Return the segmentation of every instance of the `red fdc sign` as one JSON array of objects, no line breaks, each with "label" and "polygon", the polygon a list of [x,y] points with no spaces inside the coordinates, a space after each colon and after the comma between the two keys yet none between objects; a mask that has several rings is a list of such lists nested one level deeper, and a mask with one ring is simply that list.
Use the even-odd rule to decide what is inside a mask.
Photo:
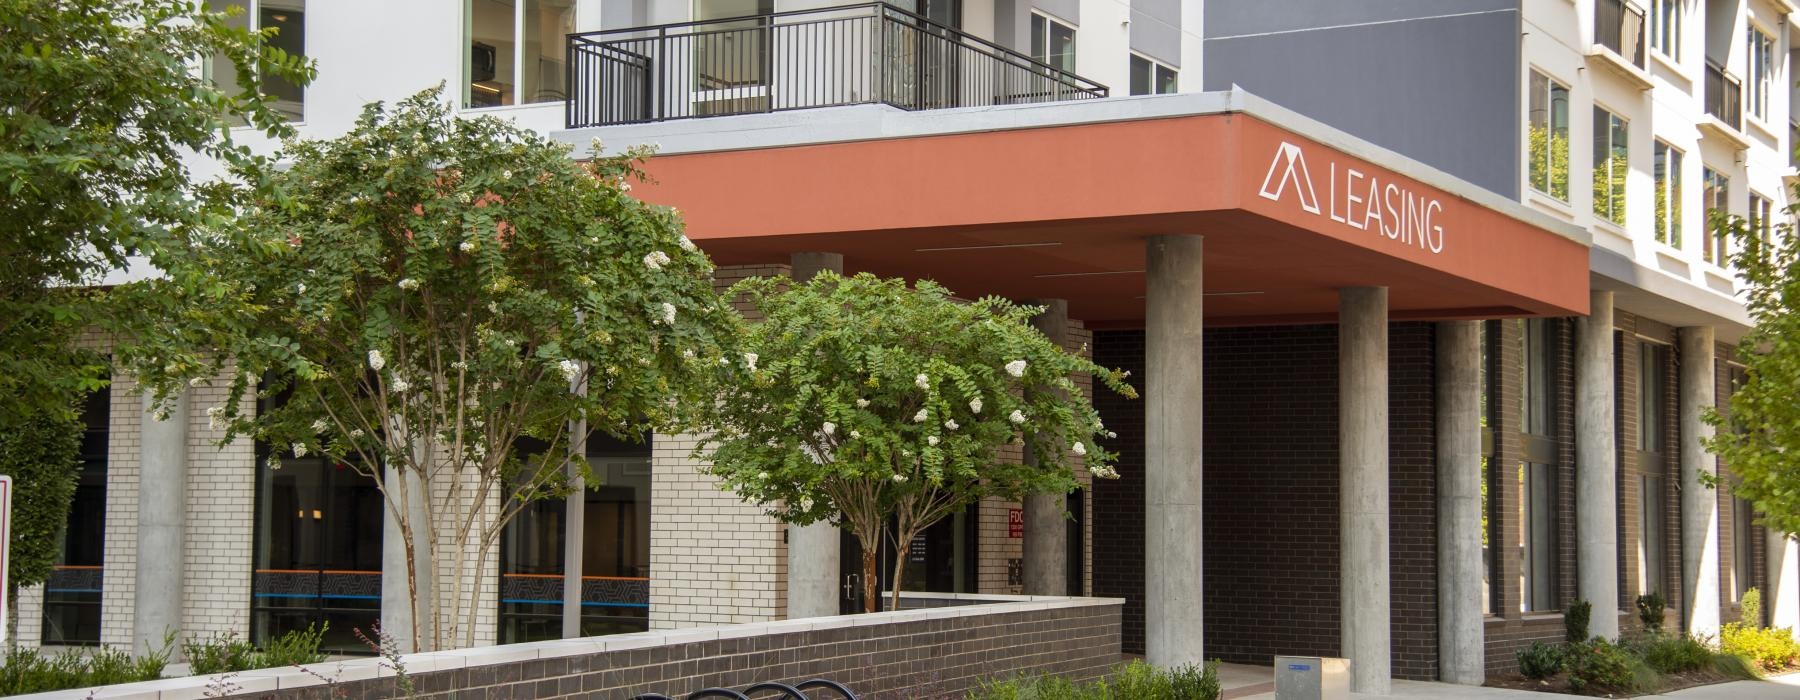
[{"label": "red fdc sign", "polygon": [[1008,512],[1008,534],[1009,538],[1022,538],[1024,527],[1023,513],[1021,508],[1011,508]]}]

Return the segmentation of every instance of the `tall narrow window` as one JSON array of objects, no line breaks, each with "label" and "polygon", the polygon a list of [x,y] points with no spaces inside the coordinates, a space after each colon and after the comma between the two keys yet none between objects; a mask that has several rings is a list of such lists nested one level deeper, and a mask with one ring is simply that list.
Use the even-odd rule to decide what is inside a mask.
[{"label": "tall narrow window", "polygon": [[1732,599],[1736,601],[1742,600],[1743,594],[1749,589],[1755,586],[1753,560],[1755,530],[1754,523],[1753,505],[1747,500],[1733,497],[1732,502],[1732,556],[1734,585]]},{"label": "tall narrow window", "polygon": [[1748,75],[1746,87],[1746,106],[1748,113],[1762,121],[1768,121],[1770,95],[1774,82],[1774,40],[1755,26],[1750,26],[1747,31]]},{"label": "tall narrow window", "polygon": [[1654,149],[1655,223],[1655,237],[1657,241],[1680,249],[1682,242],[1682,168],[1683,152],[1657,140]]},{"label": "tall narrow window", "polygon": [[1652,0],[1650,37],[1652,49],[1676,62],[1680,60],[1681,0]]},{"label": "tall narrow window", "polygon": [[1622,226],[1626,220],[1626,178],[1629,161],[1627,120],[1597,106],[1594,110],[1593,176],[1594,212],[1598,217]]},{"label": "tall narrow window", "polygon": [[80,453],[82,464],[56,563],[44,587],[44,610],[42,640],[43,645],[78,646],[99,645],[101,637],[102,600],[106,512],[106,491],[110,414],[110,389],[103,388],[88,395],[81,418],[85,424]]},{"label": "tall narrow window", "polygon": [[1032,13],[1031,18],[1031,57],[1063,71],[1073,73],[1075,69],[1075,28],[1039,13]]},{"label": "tall narrow window", "polygon": [[1728,237],[1715,230],[1713,219],[1715,212],[1722,214],[1729,213],[1730,182],[1728,177],[1709,167],[1703,169],[1703,189],[1702,196],[1707,222],[1703,229],[1703,260],[1722,265],[1728,260]]},{"label": "tall narrow window", "polygon": [[1132,95],[1165,94],[1177,92],[1177,73],[1175,69],[1141,55],[1133,54],[1130,57],[1130,86]]},{"label": "tall narrow window", "polygon": [[1748,226],[1754,233],[1766,251],[1772,242],[1773,221],[1772,223],[1773,209],[1771,200],[1753,192],[1749,196],[1749,209]]},{"label": "tall narrow window", "polygon": [[[269,47],[281,50],[292,56],[304,57],[306,53],[305,28],[306,0],[206,0],[206,10],[213,12],[233,12],[229,25],[253,31],[275,30],[268,42]],[[304,118],[304,88],[278,76],[258,76],[253,78],[257,91],[273,98],[272,107],[287,118],[297,121]],[[236,92],[246,89],[232,60],[223,54],[217,54],[206,62],[206,71],[212,81],[228,92]]]},{"label": "tall narrow window", "polygon": [[1569,91],[1567,87],[1533,70],[1530,79],[1529,112],[1528,176],[1533,189],[1565,202],[1568,200],[1569,106]]},{"label": "tall narrow window", "polygon": [[1558,402],[1555,366],[1559,344],[1556,322],[1548,319],[1529,319],[1521,322],[1521,441],[1523,458],[1518,467],[1518,481],[1521,495],[1519,516],[1520,532],[1521,609],[1525,612],[1555,610],[1560,606],[1557,587],[1558,537],[1557,497],[1558,481],[1555,411]]},{"label": "tall narrow window", "polygon": [[1638,346],[1638,421],[1639,425],[1637,451],[1640,490],[1639,537],[1637,554],[1640,576],[1639,594],[1665,592],[1666,525],[1664,479],[1668,463],[1665,457],[1667,437],[1665,422],[1668,418],[1667,374],[1669,353],[1667,347],[1658,344],[1639,341]]},{"label": "tall narrow window", "polygon": [[470,108],[560,101],[564,99],[565,65],[565,36],[574,31],[574,0],[465,0],[464,11],[467,36],[464,58],[465,79],[464,101]]}]

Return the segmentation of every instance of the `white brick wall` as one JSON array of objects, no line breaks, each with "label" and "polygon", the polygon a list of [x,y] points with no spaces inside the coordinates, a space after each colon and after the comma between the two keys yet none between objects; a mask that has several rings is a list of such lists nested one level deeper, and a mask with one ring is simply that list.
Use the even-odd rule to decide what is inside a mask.
[{"label": "white brick wall", "polygon": [[246,637],[250,634],[251,574],[253,565],[255,490],[255,457],[253,440],[241,438],[223,446],[217,445],[224,432],[210,427],[206,410],[225,401],[230,379],[224,378],[189,390],[189,423],[184,557],[182,637],[187,638],[231,631]]},{"label": "white brick wall", "polygon": [[782,527],[759,509],[718,488],[716,479],[700,472],[702,463],[691,456],[699,438],[689,435],[655,435],[652,453],[650,627],[656,629],[766,621],[785,617],[786,548],[782,541]]},{"label": "white brick wall", "polygon": [[135,588],[137,508],[142,402],[133,379],[125,375],[114,375],[111,392],[111,414],[106,485],[107,492],[104,552],[104,577],[102,601],[102,644],[131,647]]},{"label": "white brick wall", "polygon": [[[475,524],[472,533],[480,533],[499,517],[500,493],[490,493],[473,513],[468,509],[477,507],[472,488],[479,484],[479,477],[470,470],[463,478],[463,490],[453,497],[450,480],[445,479],[433,484],[430,508],[436,518],[440,540],[435,552],[436,588],[436,613],[440,620],[439,629],[456,637],[445,640],[448,646],[459,647],[466,632],[461,624],[471,620],[474,625],[473,646],[487,646],[497,643],[499,563],[501,546],[498,539],[488,549],[485,562],[479,564],[479,535],[471,534],[462,550],[463,559],[459,567],[453,539],[456,526],[470,517]],[[462,585],[460,614],[453,617],[452,602],[455,598],[459,579]],[[405,605],[403,600],[391,604]]]}]

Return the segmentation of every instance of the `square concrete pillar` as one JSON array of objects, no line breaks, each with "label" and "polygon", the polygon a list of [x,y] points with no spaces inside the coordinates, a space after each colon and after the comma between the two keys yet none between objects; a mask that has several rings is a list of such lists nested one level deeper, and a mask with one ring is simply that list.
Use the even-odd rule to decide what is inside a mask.
[{"label": "square concrete pillar", "polygon": [[1163,668],[1204,662],[1202,578],[1202,477],[1203,239],[1196,236],[1167,235],[1151,237],[1146,247],[1146,373],[1143,389],[1145,405],[1146,548],[1145,567],[1146,655],[1148,662]]},{"label": "square concrete pillar", "polygon": [[1389,516],[1388,291],[1386,287],[1353,287],[1340,290],[1339,334],[1340,534],[1341,654],[1351,660],[1351,688],[1358,693],[1387,695],[1391,684],[1391,628]]},{"label": "square concrete pillar", "polygon": [[1717,638],[1720,628],[1721,593],[1719,555],[1720,539],[1716,490],[1703,484],[1703,478],[1717,477],[1717,459],[1704,448],[1704,441],[1712,437],[1714,430],[1703,419],[1704,410],[1715,405],[1714,348],[1714,329],[1710,327],[1686,327],[1680,329],[1679,384],[1680,455],[1681,461],[1681,550],[1683,585],[1682,613],[1685,626],[1690,633]]},{"label": "square concrete pillar", "polygon": [[[787,551],[787,615],[789,619],[838,615],[839,611],[838,580],[840,573],[842,544],[839,529],[827,520],[805,526],[788,526]],[[837,253],[819,252],[794,253],[790,259],[790,277],[797,282],[805,282],[822,272],[828,271],[839,274],[843,273],[843,256]]]},{"label": "square concrete pillar", "polygon": [[1612,639],[1619,637],[1618,493],[1615,418],[1613,315],[1613,292],[1596,290],[1591,293],[1589,316],[1577,319],[1576,358],[1576,452],[1575,505],[1578,596],[1592,605],[1591,634]]}]

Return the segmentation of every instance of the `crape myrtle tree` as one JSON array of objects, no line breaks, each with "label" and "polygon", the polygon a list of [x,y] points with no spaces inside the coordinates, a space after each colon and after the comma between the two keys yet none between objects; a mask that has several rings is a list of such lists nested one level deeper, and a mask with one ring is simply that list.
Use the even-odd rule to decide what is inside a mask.
[{"label": "crape myrtle tree", "polygon": [[[230,372],[228,399],[206,410],[225,430],[225,441],[246,434],[271,445],[270,470],[283,455],[323,454],[372,477],[407,553],[406,577],[414,629],[383,630],[418,649],[473,646],[479,589],[504,526],[534,501],[567,495],[572,475],[596,484],[581,452],[588,428],[626,439],[683,425],[682,408],[710,398],[716,374],[733,372],[742,355],[730,349],[740,319],[712,287],[710,261],[684,235],[674,210],[644,204],[626,195],[644,153],[575,161],[566,147],[495,118],[456,118],[442,101],[441,88],[408,98],[391,110],[372,103],[349,132],[336,140],[287,142],[280,172],[245,174],[244,182],[262,182],[231,233],[222,233],[198,260],[216,280],[216,294],[192,300],[183,317],[194,351],[143,363],[162,387]],[[437,570],[455,579],[432,585]]]},{"label": "crape myrtle tree", "polygon": [[[1751,222],[1737,217],[1715,216],[1711,222],[1716,235],[1727,236],[1735,244],[1729,258],[1744,282],[1743,297],[1754,325],[1741,341],[1735,358],[1744,365],[1746,380],[1729,395],[1729,415],[1708,408],[1705,418],[1717,431],[1705,445],[1729,466],[1734,496],[1752,501],[1766,526],[1787,533],[1800,532],[1800,244],[1791,225],[1772,226],[1770,222]],[[1800,213],[1795,206],[1788,207],[1788,218]]]},{"label": "crape myrtle tree", "polygon": [[[802,525],[828,520],[852,533],[861,543],[865,611],[877,610],[876,552],[885,535],[895,543],[894,581],[901,580],[910,542],[917,533],[987,495],[1018,499],[1033,493],[1066,493],[1078,487],[1074,466],[1079,458],[1096,477],[1116,477],[1112,458],[1096,441],[1109,433],[1071,376],[1086,374],[1114,392],[1135,397],[1122,372],[1103,368],[1053,343],[1028,323],[1041,309],[990,296],[964,303],[933,282],[881,279],[864,273],[849,278],[826,272],[800,284],[781,278],[750,278],[733,288],[762,318],[745,332],[747,376],[721,386],[708,427],[712,433],[698,450],[721,485],[784,522]],[[1008,446],[1026,447],[1038,458],[1033,465],[1002,456]]]}]

